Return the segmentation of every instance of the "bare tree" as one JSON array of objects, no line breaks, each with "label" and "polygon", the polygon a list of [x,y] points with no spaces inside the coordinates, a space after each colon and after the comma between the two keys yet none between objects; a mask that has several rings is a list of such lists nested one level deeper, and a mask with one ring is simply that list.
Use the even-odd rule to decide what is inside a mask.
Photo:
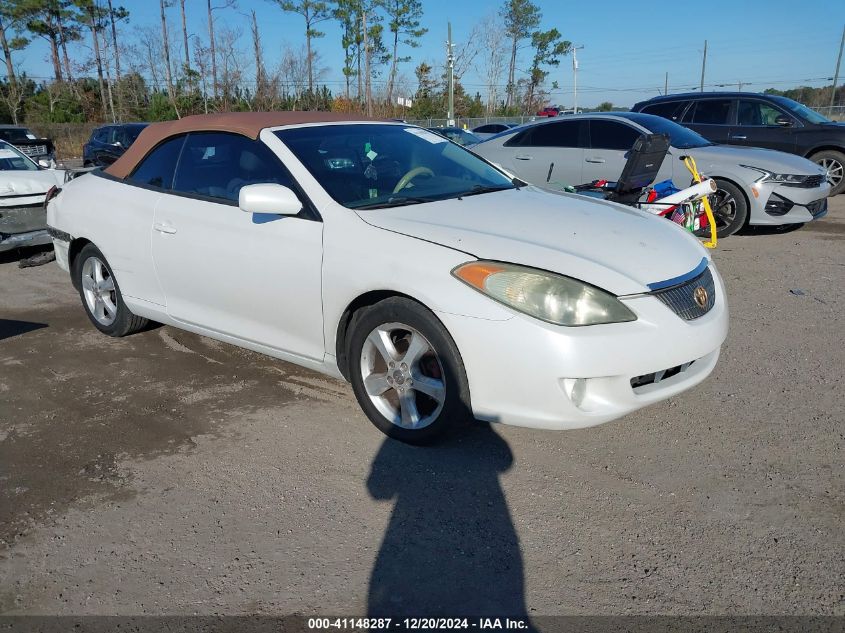
[{"label": "bare tree", "polygon": [[190,57],[188,37],[186,21],[185,0],[180,0],[181,21],[182,27],[183,43],[185,59],[185,68],[186,74],[190,75],[191,66],[190,63]]},{"label": "bare tree", "polygon": [[161,34],[165,66],[165,75],[167,83],[167,89],[170,100],[175,106],[175,94],[172,71],[171,64],[169,39],[165,9],[169,6],[168,0],[160,0]]},{"label": "bare tree", "polygon": [[323,37],[324,33],[314,28],[317,24],[331,18],[332,14],[327,2],[316,0],[272,0],[284,11],[299,14],[305,19],[305,33],[307,56],[308,84],[309,93],[314,91],[314,79],[312,39]]},{"label": "bare tree", "polygon": [[503,74],[506,51],[504,44],[506,37],[504,26],[496,14],[491,14],[483,18],[479,26],[479,41],[481,48],[484,52],[480,60],[481,74],[484,77],[487,89],[487,101],[486,110],[488,115],[493,113],[499,105],[499,88]]},{"label": "bare tree", "polygon": [[263,56],[259,30],[255,10],[251,10],[251,26],[256,76],[255,103],[260,110],[267,96],[266,74],[263,60]]}]

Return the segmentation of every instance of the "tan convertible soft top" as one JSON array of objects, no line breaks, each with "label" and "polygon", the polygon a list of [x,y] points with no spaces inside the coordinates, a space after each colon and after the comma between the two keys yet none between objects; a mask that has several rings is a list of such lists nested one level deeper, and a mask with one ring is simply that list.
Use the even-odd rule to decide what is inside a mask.
[{"label": "tan convertible soft top", "polygon": [[112,176],[123,179],[129,175],[148,152],[168,137],[188,132],[211,131],[224,131],[240,134],[256,140],[262,129],[279,126],[326,122],[360,121],[375,120],[362,115],[330,112],[304,111],[284,111],[282,112],[237,112],[195,115],[172,121],[149,124],[123,155],[104,171]]}]

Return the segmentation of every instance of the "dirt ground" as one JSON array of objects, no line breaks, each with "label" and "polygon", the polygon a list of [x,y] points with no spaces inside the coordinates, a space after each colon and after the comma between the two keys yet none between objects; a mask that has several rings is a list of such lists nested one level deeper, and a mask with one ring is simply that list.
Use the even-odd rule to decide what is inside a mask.
[{"label": "dirt ground", "polygon": [[412,448],[385,440],[361,414],[347,385],[272,359],[163,326],[118,341],[99,335],[89,323],[66,276],[55,264],[20,270],[13,255],[0,258],[0,614],[282,614],[447,613],[451,610],[520,614],[845,614],[845,398],[845,196],[838,197],[828,218],[788,233],[758,232],[725,239],[714,255],[729,290],[732,330],[714,375],[696,389],[612,423],[584,431],[550,432],[476,424],[440,447]]}]

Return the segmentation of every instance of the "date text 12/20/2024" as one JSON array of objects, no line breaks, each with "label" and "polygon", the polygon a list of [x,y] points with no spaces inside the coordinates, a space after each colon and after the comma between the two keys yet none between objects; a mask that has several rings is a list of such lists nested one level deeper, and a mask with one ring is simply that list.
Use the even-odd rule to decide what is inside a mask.
[{"label": "date text 12/20/2024", "polygon": [[473,629],[482,630],[526,630],[530,627],[527,619],[515,618],[428,618],[424,617],[412,618],[355,618],[339,617],[335,618],[308,618],[308,629],[315,630],[330,630],[334,629],[357,630],[458,630],[462,629],[469,630]]}]

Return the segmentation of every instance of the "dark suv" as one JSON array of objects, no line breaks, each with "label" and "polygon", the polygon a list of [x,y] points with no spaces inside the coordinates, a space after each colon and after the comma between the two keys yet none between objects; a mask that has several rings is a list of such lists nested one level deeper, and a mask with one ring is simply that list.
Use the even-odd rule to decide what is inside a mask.
[{"label": "dark suv", "polygon": [[140,133],[148,124],[144,123],[125,123],[105,125],[94,129],[89,140],[83,147],[83,166],[88,167],[105,167],[110,165],[122,155],[135,140]]},{"label": "dark suv", "polygon": [[827,178],[832,187],[831,196],[845,191],[845,124],[832,122],[806,106],[787,98],[773,95],[735,92],[714,92],[710,93],[689,93],[657,97],[633,105],[632,111],[661,116],[679,123],[694,130],[709,140],[716,143],[769,148],[803,156],[821,165],[827,172]]}]

